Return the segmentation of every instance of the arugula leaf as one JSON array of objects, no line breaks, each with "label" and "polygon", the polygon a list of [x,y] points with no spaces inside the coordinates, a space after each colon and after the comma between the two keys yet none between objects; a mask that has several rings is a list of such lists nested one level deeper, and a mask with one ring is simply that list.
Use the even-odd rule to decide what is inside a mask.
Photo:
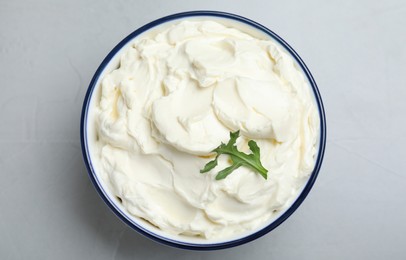
[{"label": "arugula leaf", "polygon": [[218,162],[218,160],[217,162],[218,155],[215,159],[207,163],[203,169],[199,171],[202,173],[203,173],[207,172],[211,170],[217,166]]},{"label": "arugula leaf", "polygon": [[239,136],[239,131],[234,132],[230,132],[230,141],[226,144],[222,143],[216,148],[212,152],[218,153],[214,160],[208,162],[202,170],[200,170],[200,173],[204,173],[208,172],[216,167],[218,163],[218,158],[221,154],[225,154],[229,155],[232,162],[232,165],[220,171],[216,176],[216,180],[220,180],[225,178],[235,170],[240,167],[243,166],[250,168],[257,172],[265,179],[267,179],[267,174],[268,170],[261,165],[260,156],[260,149],[255,141],[251,140],[247,143],[252,153],[250,154],[246,154],[238,150],[235,143]]}]

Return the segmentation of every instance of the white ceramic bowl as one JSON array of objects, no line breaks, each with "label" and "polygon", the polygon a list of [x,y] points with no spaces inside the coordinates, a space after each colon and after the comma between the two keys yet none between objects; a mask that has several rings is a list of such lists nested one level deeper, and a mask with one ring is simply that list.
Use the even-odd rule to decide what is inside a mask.
[{"label": "white ceramic bowl", "polygon": [[[275,228],[290,216],[298,207],[303,201],[311,189],[320,169],[325,149],[326,135],[326,126],[324,110],[321,98],[315,82],[310,72],[302,60],[294,50],[281,38],[273,32],[265,27],[249,19],[233,14],[214,11],[193,11],[167,16],[154,21],[136,30],[120,42],[107,56],[103,61],[97,70],[90,84],[84,101],[81,119],[81,141],[84,160],[91,180],[103,200],[119,218],[135,230],[144,235],[156,241],[176,247],[197,250],[211,250],[231,247],[243,244],[262,236]],[[94,127],[89,121],[91,114],[91,109],[100,92],[100,80],[107,74],[118,67],[120,56],[134,40],[134,39],[154,30],[160,30],[181,20],[220,20],[223,24],[240,29],[258,38],[271,39],[279,44],[285,51],[291,55],[307,79],[316,104],[317,104],[320,121],[320,133],[318,143],[318,151],[314,169],[308,180],[292,205],[284,211],[280,212],[278,216],[259,228],[248,233],[226,240],[208,240],[191,237],[181,237],[168,234],[146,222],[128,213],[117,198],[110,192],[93,166],[90,145],[92,143],[88,141],[94,138]]]}]

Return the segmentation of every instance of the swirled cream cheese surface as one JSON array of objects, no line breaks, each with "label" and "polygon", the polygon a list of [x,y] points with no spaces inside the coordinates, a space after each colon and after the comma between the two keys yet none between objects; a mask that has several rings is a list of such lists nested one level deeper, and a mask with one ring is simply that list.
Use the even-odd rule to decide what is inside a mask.
[{"label": "swirled cream cheese surface", "polygon": [[[165,232],[178,235],[197,236],[207,239],[220,239],[238,235],[253,230],[270,221],[281,211],[289,207],[303,187],[313,169],[317,152],[316,145],[319,135],[319,119],[313,96],[302,71],[297,68],[291,56],[272,40],[259,39],[241,31],[213,21],[181,21],[152,36],[139,37],[129,46],[121,57],[119,67],[106,75],[101,82],[101,94],[94,107],[95,127],[98,137],[94,144],[93,159],[97,171],[112,193],[120,199],[123,206],[133,216],[144,219]],[[241,135],[237,142],[238,150],[249,153],[247,140],[255,140],[261,150],[261,162],[269,172],[266,180],[254,171],[246,167],[240,167],[223,180],[215,180],[216,172],[231,165],[226,155],[219,157],[219,165],[205,175],[199,172],[212,157],[212,150],[229,140],[229,132],[240,130]]]}]

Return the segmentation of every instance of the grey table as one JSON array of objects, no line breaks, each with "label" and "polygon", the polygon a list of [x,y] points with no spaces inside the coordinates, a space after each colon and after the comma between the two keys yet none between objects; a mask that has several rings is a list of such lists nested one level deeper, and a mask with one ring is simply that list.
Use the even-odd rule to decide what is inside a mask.
[{"label": "grey table", "polygon": [[[406,259],[406,101],[406,4],[405,0],[371,1],[256,1],[178,1],[53,1],[49,0],[25,1],[3,1],[0,6],[0,259],[310,259]],[[100,62],[116,43],[141,25],[165,15],[182,11],[208,9],[233,12],[253,19],[274,30],[295,48],[310,68],[318,84],[325,103],[328,125],[328,140],[324,164],[314,188],[306,200],[293,216],[271,233],[251,243],[235,248],[214,252],[192,252],[166,247],[142,237],[125,225],[103,204],[89,180],[82,159],[79,137],[79,117],[87,85]]]}]

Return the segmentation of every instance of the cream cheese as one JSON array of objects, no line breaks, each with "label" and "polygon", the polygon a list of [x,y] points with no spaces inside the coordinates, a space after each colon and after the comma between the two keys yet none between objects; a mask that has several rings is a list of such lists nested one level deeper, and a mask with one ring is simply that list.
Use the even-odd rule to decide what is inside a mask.
[{"label": "cream cheese", "polygon": [[[313,96],[303,74],[296,66],[291,56],[272,40],[259,39],[241,31],[213,21],[182,21],[152,36],[139,37],[122,55],[119,67],[105,76],[101,84],[101,96],[94,108],[98,138],[94,146],[93,161],[97,161],[96,170],[110,188],[110,192],[121,199],[123,207],[132,215],[144,219],[168,233],[177,235],[198,236],[208,239],[222,239],[253,230],[270,221],[282,210],[289,206],[305,183],[314,166],[319,129],[318,115]],[[247,140],[254,139],[261,149],[261,163],[269,170],[267,181],[248,168],[240,167],[224,180],[216,181],[215,176],[219,170],[229,166],[228,156],[220,156],[219,165],[206,175],[199,172],[210,159],[210,152],[222,142],[228,143],[230,131],[240,130],[242,136],[238,140],[239,149],[249,153]]]}]

